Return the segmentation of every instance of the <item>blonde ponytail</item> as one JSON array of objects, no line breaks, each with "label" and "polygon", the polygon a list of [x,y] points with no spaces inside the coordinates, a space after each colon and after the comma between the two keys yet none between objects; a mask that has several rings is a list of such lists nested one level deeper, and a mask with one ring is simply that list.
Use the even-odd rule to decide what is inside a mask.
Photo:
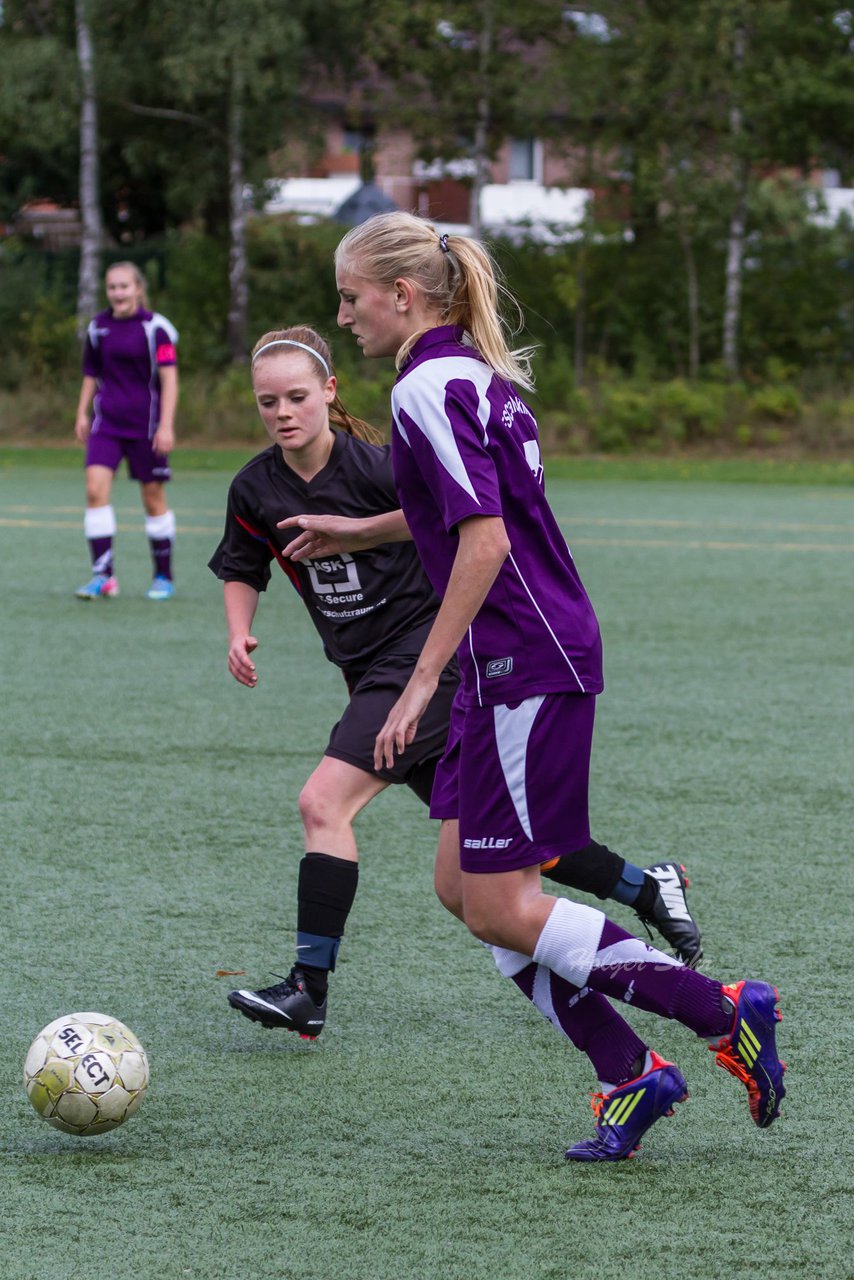
[{"label": "blonde ponytail", "polygon": [[[383,286],[390,286],[398,278],[409,279],[419,288],[440,317],[439,323],[463,326],[486,363],[500,375],[528,390],[534,389],[531,368],[533,347],[511,348],[509,339],[522,329],[521,307],[504,283],[494,259],[484,245],[471,237],[451,234],[441,235],[432,223],[401,211],[376,215],[348,232],[339,244],[335,256],[336,265]],[[412,334],[397,353],[396,362],[399,369],[420,333]],[[514,313],[515,324],[509,325],[501,316],[502,306]]]}]

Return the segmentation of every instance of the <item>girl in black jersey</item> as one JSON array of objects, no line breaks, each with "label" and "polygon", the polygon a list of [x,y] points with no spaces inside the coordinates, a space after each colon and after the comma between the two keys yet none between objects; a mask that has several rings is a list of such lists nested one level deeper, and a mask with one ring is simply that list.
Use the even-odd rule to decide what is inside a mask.
[{"label": "girl in black jersey", "polygon": [[[225,532],[209,566],[224,583],[229,673],[250,689],[257,683],[252,628],[260,593],[267,588],[274,559],[299,592],[321,638],[326,656],[344,672],[350,698],[321,759],[298,797],[306,844],[298,875],[296,961],[289,975],[271,988],[230,992],[229,1003],[250,1019],[315,1038],[325,1023],[328,981],[357,887],[359,858],[352,823],[369,801],[392,782],[405,783],[429,804],[433,775],[444,748],[458,677],[455,662],[448,666],[410,747],[390,768],[374,769],[375,737],[409,679],[439,605],[422,569],[398,504],[388,451],[372,427],[349,414],[339,399],[328,346],[312,328],[300,326],[264,334],[252,352],[252,379],[259,413],[273,444],[242,468],[230,486]],[[689,963],[700,955],[700,935],[685,906],[683,870],[675,863],[658,864],[646,872],[593,842],[586,848],[549,866],[546,874],[562,883],[628,903],[660,930]]]},{"label": "girl in black jersey", "polygon": [[[358,854],[352,823],[367,803],[392,782],[405,782],[428,803],[436,764],[443,751],[457,678],[454,663],[446,669],[431,709],[404,764],[375,772],[372,760],[375,734],[406,683],[439,606],[400,517],[387,453],[374,429],[349,414],[338,399],[328,346],[311,328],[296,327],[263,335],[253,351],[252,376],[258,410],[273,444],[244,467],[230,486],[225,534],[209,565],[222,581],[229,641],[228,668],[234,678],[251,689],[257,683],[252,626],[260,592],[268,585],[271,562],[275,559],[300,593],[321,638],[327,657],[342,670],[351,696],[321,760],[299,794],[306,849],[299,868],[296,966],[283,982],[263,991],[232,991],[228,1002],[250,1018],[315,1038],[325,1022],[327,984],[358,882]],[[358,525],[351,527],[347,550],[296,560],[287,555],[312,537],[278,527],[290,517],[333,510],[354,520],[371,520],[369,547],[359,550]]]}]

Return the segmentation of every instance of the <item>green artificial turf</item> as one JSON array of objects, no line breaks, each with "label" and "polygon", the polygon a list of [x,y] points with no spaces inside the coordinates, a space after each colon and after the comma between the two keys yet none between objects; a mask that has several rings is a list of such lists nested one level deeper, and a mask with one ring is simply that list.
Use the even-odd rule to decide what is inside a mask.
[{"label": "green artificial turf", "polygon": [[[704,970],[729,982],[750,975],[779,983],[782,999],[781,1054],[790,1064],[782,1119],[767,1132],[754,1129],[742,1086],[715,1067],[704,1045],[679,1026],[631,1009],[632,1025],[688,1076],[691,1099],[647,1134],[637,1159],[614,1166],[566,1165],[564,1146],[592,1132],[589,1065],[496,973],[488,956],[434,901],[430,879],[436,826],[403,788],[382,794],[358,821],[362,880],[331,991],[329,1024],[316,1045],[245,1022],[225,1005],[230,985],[263,985],[291,965],[300,828],[295,800],[341,707],[343,688],[285,579],[275,580],[257,618],[259,686],[250,693],[227,677],[220,587],[205,566],[221,527],[228,472],[178,469],[171,496],[178,517],[177,598],[159,605],[143,599],[150,575],[136,486],[116,481],[118,600],[79,604],[72,590],[87,578],[79,472],[20,459],[0,472],[3,704],[4,998],[0,1007],[0,1275],[5,1280],[173,1280],[635,1280],[850,1276],[851,1127],[849,1094],[850,768],[854,747],[850,667],[854,491],[843,487],[550,479],[550,494],[603,625],[607,688],[599,707],[592,779],[593,835],[639,862],[666,854],[687,861],[706,950]],[[149,1050],[153,1083],[139,1115],[112,1135],[85,1140],[55,1132],[31,1111],[20,1080],[29,1040],[56,1015],[93,1008],[127,1021]],[[613,918],[633,929],[632,912],[612,905]]]}]

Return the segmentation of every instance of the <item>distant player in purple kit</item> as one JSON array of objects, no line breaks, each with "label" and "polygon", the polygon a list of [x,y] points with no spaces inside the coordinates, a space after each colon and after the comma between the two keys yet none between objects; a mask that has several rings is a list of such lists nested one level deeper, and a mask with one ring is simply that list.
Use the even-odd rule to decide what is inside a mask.
[{"label": "distant player in purple kit", "polygon": [[[406,754],[448,661],[456,653],[462,674],[447,746],[435,779],[430,814],[442,820],[436,867],[438,896],[493,951],[499,969],[586,1051],[600,1080],[594,1137],[569,1147],[568,1160],[613,1161],[632,1156],[646,1130],[688,1095],[683,1075],[641,1041],[606,997],[678,1020],[712,1043],[719,1064],[746,1083],[751,1116],[761,1128],[775,1121],[785,1089],[775,1041],[777,991],[766,982],[748,981],[725,987],[633,937],[592,907],[543,893],[539,866],[551,857],[568,854],[589,839],[587,793],[595,698],[603,687],[598,623],[545,495],[536,422],[513,385],[531,389],[528,353],[511,351],[498,310],[500,282],[485,247],[467,236],[440,235],[432,224],[404,213],[377,215],[347,233],[336,251],[340,325],[349,328],[367,357],[395,357],[399,373],[393,393],[392,455],[397,493],[422,561],[442,603],[408,684],[376,739],[375,766],[387,768]],[[553,997],[573,992],[561,1014]]]},{"label": "distant player in purple kit", "polygon": [[126,457],[131,477],[140,484],[153,565],[153,580],[146,597],[156,601],[170,599],[174,593],[172,558],[176,520],[166,501],[165,486],[171,475],[168,457],[175,444],[174,423],[178,392],[176,349],[178,332],[167,318],[148,309],[145,279],[133,263],[121,262],[109,266],[104,279],[109,308],[96,316],[88,326],[83,358],[83,377],[75,424],[76,438],[86,445],[86,507],[84,526],[92,563],[92,579],[75,593],[80,600],[116,597],[120,591],[114,571],[113,548],[116,520],[111,501],[112,479],[122,459]]},{"label": "distant player in purple kit", "polygon": [[[425,804],[429,803],[437,764],[445,748],[458,672],[453,658],[440,675],[438,688],[407,752],[388,767],[373,764],[376,735],[409,679],[440,604],[424,573],[399,506],[393,483],[388,446],[377,447],[378,433],[348,413],[339,397],[328,345],[312,328],[299,326],[264,334],[252,355],[252,380],[258,409],[272,444],[243,467],[230,486],[224,535],[209,565],[222,582],[229,641],[228,668],[234,678],[251,689],[257,684],[252,627],[260,596],[269,583],[271,565],[275,560],[297,589],[320,636],[327,657],[342,670],[350,697],[321,760],[300,792],[299,804],[304,830],[304,851],[298,874],[296,956],[291,972],[272,987],[231,991],[228,1002],[248,1018],[316,1039],[326,1021],[328,983],[358,885],[358,852],[352,824],[360,811],[390,783],[406,783]],[[646,872],[585,837],[584,845],[549,869],[552,878],[633,904],[690,961],[699,955],[700,935],[685,902],[680,865],[664,862]]]}]

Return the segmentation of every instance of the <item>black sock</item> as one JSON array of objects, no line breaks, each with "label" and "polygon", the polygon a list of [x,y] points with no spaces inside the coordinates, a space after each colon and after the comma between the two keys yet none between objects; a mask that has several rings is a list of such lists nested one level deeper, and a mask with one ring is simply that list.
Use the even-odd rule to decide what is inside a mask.
[{"label": "black sock", "polygon": [[304,977],[307,992],[315,1004],[321,1004],[325,998],[328,990],[328,980],[329,970],[303,964],[299,966]]},{"label": "black sock", "polygon": [[543,870],[545,876],[563,885],[590,893],[601,899],[610,898],[623,873],[626,860],[605,846],[592,841],[582,849],[559,858],[554,865],[546,863]]},{"label": "black sock", "polygon": [[304,974],[308,993],[315,1002],[323,1001],[328,984],[328,972],[334,970],[338,948],[357,889],[359,863],[319,852],[308,852],[301,861],[299,870],[297,926],[297,965]]},{"label": "black sock", "polygon": [[659,893],[659,883],[653,876],[646,874],[644,878],[644,882],[632,906],[641,917],[650,917]]}]

